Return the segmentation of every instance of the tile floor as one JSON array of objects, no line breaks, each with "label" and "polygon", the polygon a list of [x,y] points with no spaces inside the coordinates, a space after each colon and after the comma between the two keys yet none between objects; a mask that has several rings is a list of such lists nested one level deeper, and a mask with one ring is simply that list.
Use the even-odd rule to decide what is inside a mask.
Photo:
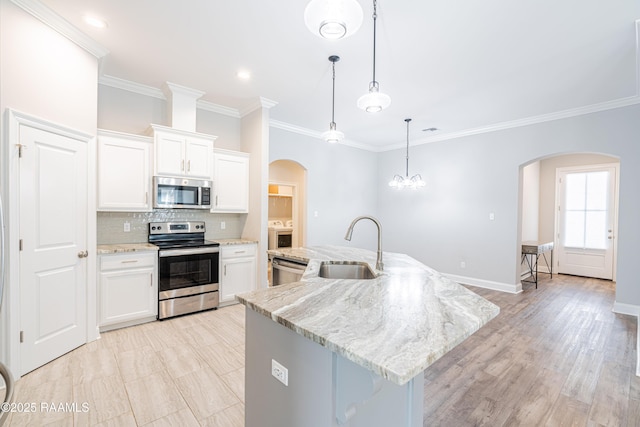
[{"label": "tile floor", "polygon": [[[38,407],[35,412],[13,413],[8,420],[8,426],[33,426],[44,425],[67,426],[187,426],[244,427],[244,305],[235,305],[216,310],[117,330],[101,334],[101,339],[83,346],[24,376],[16,384],[15,403],[34,404]],[[61,403],[71,403],[72,412],[41,410],[42,401],[54,408]]]}]

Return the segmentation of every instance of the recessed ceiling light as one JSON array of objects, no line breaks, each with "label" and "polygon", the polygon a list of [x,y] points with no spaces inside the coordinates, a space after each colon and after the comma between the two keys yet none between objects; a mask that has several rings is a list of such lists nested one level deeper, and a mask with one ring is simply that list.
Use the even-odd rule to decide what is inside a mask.
[{"label": "recessed ceiling light", "polygon": [[237,77],[242,80],[248,80],[251,78],[251,74],[249,71],[243,70],[239,70],[237,73]]},{"label": "recessed ceiling light", "polygon": [[107,22],[101,19],[91,15],[85,15],[84,14],[83,19],[85,23],[96,28],[107,28],[108,26]]}]

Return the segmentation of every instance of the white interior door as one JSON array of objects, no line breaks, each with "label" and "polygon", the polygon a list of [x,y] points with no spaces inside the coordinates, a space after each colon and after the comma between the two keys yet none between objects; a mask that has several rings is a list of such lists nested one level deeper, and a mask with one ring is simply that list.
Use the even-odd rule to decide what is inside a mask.
[{"label": "white interior door", "polygon": [[558,243],[557,248],[558,272],[568,274],[613,280],[614,233],[616,228],[616,208],[617,165],[600,165],[591,167],[577,168],[562,168],[558,170],[559,187],[558,196]]},{"label": "white interior door", "polygon": [[85,343],[87,326],[86,313],[87,271],[86,263],[87,235],[87,144],[72,138],[21,124],[19,131],[19,142],[23,147],[19,165],[19,197],[21,250],[20,255],[20,316],[21,334],[20,361],[20,376]]}]

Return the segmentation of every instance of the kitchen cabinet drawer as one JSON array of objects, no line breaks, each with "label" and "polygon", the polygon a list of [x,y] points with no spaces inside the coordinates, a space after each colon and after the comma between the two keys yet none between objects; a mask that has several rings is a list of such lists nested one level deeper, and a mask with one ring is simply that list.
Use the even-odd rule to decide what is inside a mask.
[{"label": "kitchen cabinet drawer", "polygon": [[234,245],[222,246],[220,253],[222,259],[232,258],[245,257],[255,256],[257,251],[257,244],[242,244],[240,245]]},{"label": "kitchen cabinet drawer", "polygon": [[139,252],[119,254],[110,254],[101,256],[100,267],[100,271],[105,271],[117,269],[128,269],[133,268],[154,267],[156,262],[157,255],[157,251],[150,251],[148,252]]}]

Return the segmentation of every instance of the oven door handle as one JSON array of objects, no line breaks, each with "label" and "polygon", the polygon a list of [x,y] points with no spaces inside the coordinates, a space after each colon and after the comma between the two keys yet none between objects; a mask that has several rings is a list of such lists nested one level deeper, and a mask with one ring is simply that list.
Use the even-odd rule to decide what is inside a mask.
[{"label": "oven door handle", "polygon": [[167,250],[160,250],[159,253],[160,258],[164,257],[177,256],[198,254],[215,253],[219,252],[219,247],[210,248],[212,247],[205,247],[203,248],[177,249]]}]

